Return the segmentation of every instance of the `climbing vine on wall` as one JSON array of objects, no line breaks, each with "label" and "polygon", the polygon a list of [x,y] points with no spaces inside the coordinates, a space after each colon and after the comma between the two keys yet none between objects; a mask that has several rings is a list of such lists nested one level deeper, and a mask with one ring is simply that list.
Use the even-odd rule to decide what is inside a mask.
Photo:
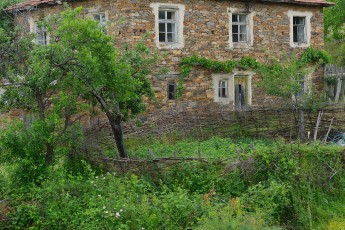
[{"label": "climbing vine on wall", "polygon": [[[178,90],[178,95],[182,97],[183,83],[184,79],[188,77],[192,69],[192,68],[199,67],[209,70],[215,73],[231,73],[235,69],[251,70],[260,73],[264,72],[268,70],[274,72],[277,68],[279,69],[283,64],[276,61],[270,64],[266,64],[258,62],[255,58],[249,57],[244,57],[238,61],[233,60],[221,61],[213,60],[202,57],[194,53],[192,56],[182,58],[181,64],[181,72],[182,78],[179,79]],[[329,63],[330,59],[329,55],[325,52],[321,50],[310,48],[305,50],[297,61],[296,68],[301,69],[312,63],[317,64],[325,64]],[[277,71],[277,75],[280,73]]]}]

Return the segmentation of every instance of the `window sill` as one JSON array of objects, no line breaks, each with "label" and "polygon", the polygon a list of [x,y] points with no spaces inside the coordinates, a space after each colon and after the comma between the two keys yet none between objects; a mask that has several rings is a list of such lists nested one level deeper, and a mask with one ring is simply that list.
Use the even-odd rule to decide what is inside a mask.
[{"label": "window sill", "polygon": [[184,45],[181,43],[160,43],[157,45],[158,49],[180,49],[184,48]]},{"label": "window sill", "polygon": [[308,43],[292,43],[291,46],[291,48],[307,48],[311,45]]}]

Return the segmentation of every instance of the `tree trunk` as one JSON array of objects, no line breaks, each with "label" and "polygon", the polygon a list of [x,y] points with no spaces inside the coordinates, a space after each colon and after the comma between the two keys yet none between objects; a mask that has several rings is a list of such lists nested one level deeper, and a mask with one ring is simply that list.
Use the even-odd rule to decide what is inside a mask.
[{"label": "tree trunk", "polygon": [[305,127],[304,112],[302,109],[299,109],[298,113],[299,115],[298,128],[299,136],[301,141],[304,142],[306,141],[305,131]]},{"label": "tree trunk", "polygon": [[51,143],[47,143],[46,145],[47,151],[46,149],[46,154],[45,161],[46,165],[50,165],[52,163],[53,159],[54,151],[54,147]]},{"label": "tree trunk", "polygon": [[123,136],[123,132],[121,124],[121,117],[122,116],[118,115],[116,117],[114,116],[111,118],[108,117],[110,122],[114,138],[119,153],[119,157],[122,158],[128,158],[128,156],[124,146]]},{"label": "tree trunk", "polygon": [[[41,121],[45,121],[45,105],[43,101],[42,96],[40,93],[36,92],[36,98],[39,109],[39,116]],[[46,145],[46,152],[45,161],[46,165],[50,165],[52,163],[54,154],[54,146],[50,143],[47,142]]]}]

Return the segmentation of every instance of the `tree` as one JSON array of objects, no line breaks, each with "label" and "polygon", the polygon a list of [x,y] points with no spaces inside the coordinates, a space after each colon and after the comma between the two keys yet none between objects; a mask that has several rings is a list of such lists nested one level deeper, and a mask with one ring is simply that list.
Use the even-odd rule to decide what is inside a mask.
[{"label": "tree", "polygon": [[[50,44],[44,46],[33,44],[31,36],[13,40],[3,36],[2,46],[3,50],[1,57],[2,63],[1,68],[3,73],[2,78],[6,80],[7,89],[3,97],[3,107],[12,108],[23,108],[33,111],[37,111],[41,120],[46,120],[46,114],[57,110],[53,109],[59,106],[58,98],[54,101],[50,99],[59,92],[72,98],[71,102],[64,104],[63,114],[57,114],[61,117],[66,118],[65,124],[68,125],[70,119],[78,110],[78,100],[93,106],[98,105],[105,114],[109,121],[120,157],[128,158],[123,141],[123,134],[121,122],[132,117],[145,110],[146,105],[142,97],[153,98],[153,93],[148,76],[151,72],[150,67],[157,62],[158,56],[141,42],[132,47],[127,45],[119,49],[115,48],[116,44],[112,38],[104,33],[104,29],[95,21],[79,17],[81,7],[74,10],[68,9],[60,14],[50,17],[44,23],[50,36]],[[51,156],[47,147],[47,162],[50,162]]]},{"label": "tree", "polygon": [[124,147],[123,138],[123,132],[121,122],[142,112],[146,107],[142,97],[146,96],[149,98],[153,98],[153,92],[151,88],[150,81],[147,75],[151,73],[151,66],[156,63],[158,59],[158,55],[153,52],[142,43],[137,44],[133,47],[127,46],[117,49],[112,38],[104,33],[104,31],[95,21],[78,17],[81,7],[74,10],[68,9],[61,15],[56,25],[58,25],[57,32],[54,36],[58,38],[56,44],[62,47],[69,61],[65,64],[72,67],[67,74],[63,81],[68,85],[73,85],[73,90],[77,89],[77,94],[83,91],[83,98],[94,105],[98,104],[106,116],[110,124],[119,155],[121,158],[127,158],[128,156]]},{"label": "tree", "polygon": [[[41,126],[44,127],[46,135],[46,147],[45,162],[48,166],[52,163],[54,155],[54,143],[57,137],[61,136],[73,122],[71,122],[71,118],[81,106],[78,100],[80,95],[73,95],[68,91],[62,91],[64,85],[62,80],[68,73],[69,69],[67,67],[61,68],[66,62],[63,47],[53,45],[45,46],[38,45],[32,42],[34,36],[30,35],[24,35],[13,39],[4,32],[0,34],[0,74],[1,86],[6,89],[0,99],[0,107],[2,111],[7,111],[13,109],[19,109],[37,114]],[[66,103],[66,98],[68,98],[68,103]],[[61,127],[60,123],[64,124]]]},{"label": "tree", "polygon": [[259,64],[257,70],[261,77],[261,82],[258,84],[265,90],[268,95],[275,96],[282,99],[285,104],[289,107],[297,114],[298,130],[299,137],[303,143],[306,139],[305,130],[304,111],[308,110],[311,111],[318,109],[323,105],[323,98],[321,93],[317,94],[313,88],[312,79],[307,80],[306,76],[310,75],[313,71],[317,70],[321,65],[329,62],[329,56],[325,52],[309,48],[302,54],[300,58],[295,57],[289,58],[286,62],[282,63],[274,60],[271,64]]},{"label": "tree", "polygon": [[330,0],[337,4],[332,7],[326,8],[324,12],[325,18],[325,29],[326,47],[330,54],[332,58],[332,63],[340,65],[345,65],[345,10],[344,12],[345,6],[345,1],[341,0]]}]

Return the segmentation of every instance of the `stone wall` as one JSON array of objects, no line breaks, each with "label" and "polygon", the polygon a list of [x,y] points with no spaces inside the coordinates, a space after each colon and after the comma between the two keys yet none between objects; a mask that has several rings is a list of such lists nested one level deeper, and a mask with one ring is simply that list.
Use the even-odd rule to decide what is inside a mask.
[{"label": "stone wall", "polygon": [[[167,1],[168,4],[180,4],[184,6],[184,27],[183,34],[185,47],[176,49],[161,49],[166,55],[156,67],[157,71],[163,67],[168,67],[169,73],[176,74],[180,72],[180,62],[182,57],[189,56],[196,53],[205,57],[218,60],[237,60],[246,56],[251,56],[262,62],[273,59],[281,60],[295,53],[299,54],[306,48],[291,48],[290,43],[290,28],[289,11],[306,12],[311,15],[310,24],[311,28],[310,47],[322,49],[324,45],[323,18],[323,11],[321,6],[309,6],[280,3],[243,3],[242,1],[186,0]],[[141,40],[145,34],[151,33],[144,43],[153,48],[157,47],[155,39],[155,16],[151,4],[158,1],[144,0],[140,1],[136,0],[86,0],[71,3],[72,7],[83,6],[83,14],[88,15],[94,12],[106,12],[108,19],[107,33],[115,38],[119,46],[125,43],[133,44]],[[188,105],[190,107],[212,103],[214,99],[214,93],[211,72],[201,69],[195,69],[184,82],[184,89],[183,96],[177,100],[167,100],[167,82],[175,79],[168,76],[151,76],[152,83],[156,94],[157,102],[149,102],[149,111],[152,112],[158,109],[166,109],[172,106]],[[253,19],[252,31],[253,44],[245,47],[229,47],[229,35],[230,19],[229,12],[232,8],[245,12],[251,12]],[[19,14],[16,19],[16,23],[28,28],[28,21],[32,16],[35,20],[63,10],[61,6],[46,7]],[[256,86],[260,76],[254,75],[252,82],[252,104],[255,105],[268,97]],[[313,78],[318,81],[318,89],[322,88],[322,71],[317,71]]]}]

